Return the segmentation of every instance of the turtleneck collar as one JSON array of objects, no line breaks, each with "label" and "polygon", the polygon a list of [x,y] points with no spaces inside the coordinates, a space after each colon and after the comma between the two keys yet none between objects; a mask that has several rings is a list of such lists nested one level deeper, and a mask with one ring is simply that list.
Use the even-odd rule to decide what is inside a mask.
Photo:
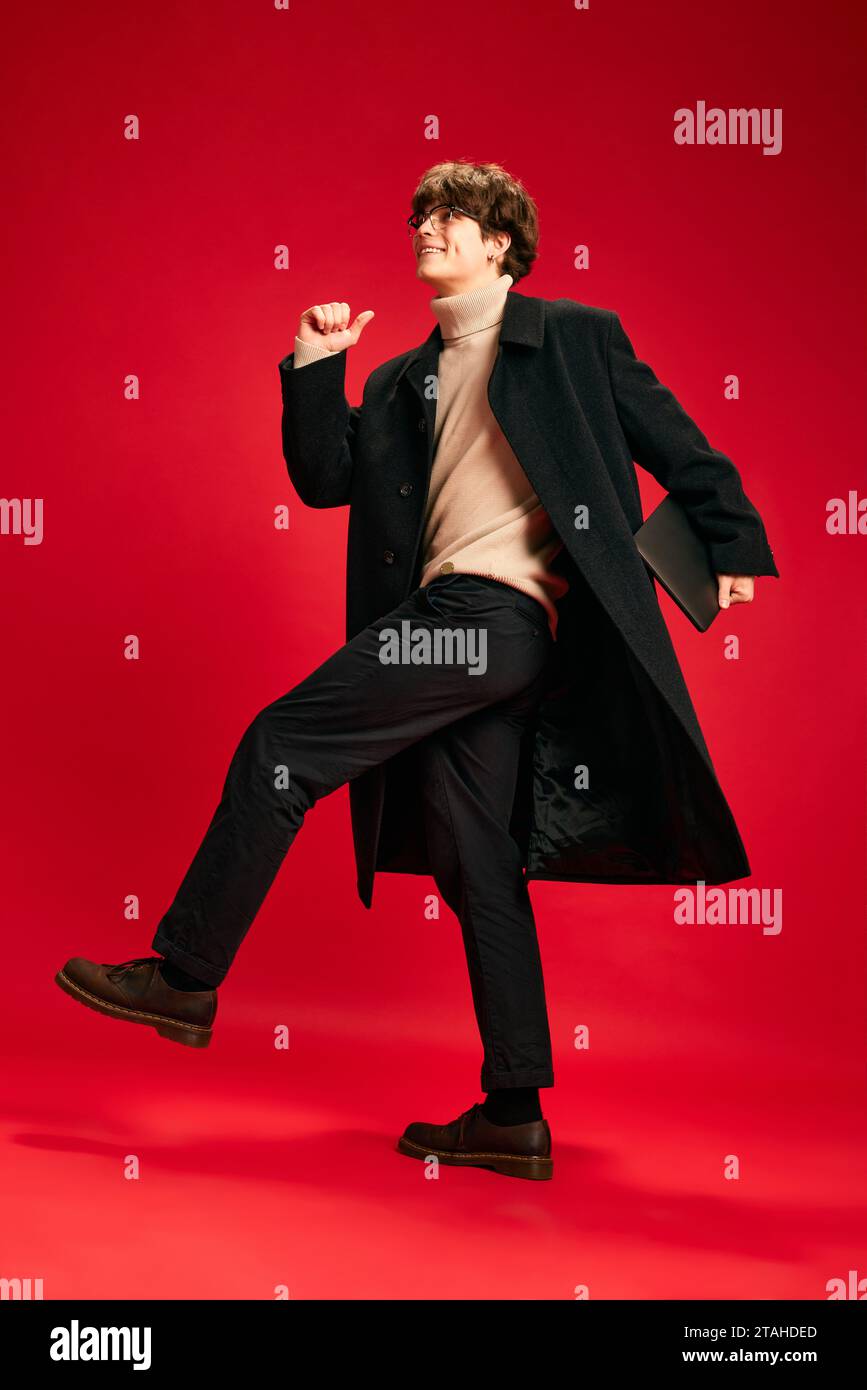
[{"label": "turtleneck collar", "polygon": [[492,282],[475,289],[448,296],[431,298],[430,306],[440,326],[441,335],[444,340],[461,337],[493,326],[501,322],[504,317],[506,296],[514,278],[506,272]]}]

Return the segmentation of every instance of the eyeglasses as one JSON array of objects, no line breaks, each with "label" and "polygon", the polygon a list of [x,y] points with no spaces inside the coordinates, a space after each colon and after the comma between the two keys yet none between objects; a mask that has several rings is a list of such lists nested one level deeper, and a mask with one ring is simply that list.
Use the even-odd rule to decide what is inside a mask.
[{"label": "eyeglasses", "polygon": [[432,230],[438,231],[451,220],[454,212],[458,212],[480,222],[480,217],[454,205],[448,204],[442,204],[435,207],[427,213],[417,213],[407,219],[409,235],[419,231],[426,221],[430,218]]}]

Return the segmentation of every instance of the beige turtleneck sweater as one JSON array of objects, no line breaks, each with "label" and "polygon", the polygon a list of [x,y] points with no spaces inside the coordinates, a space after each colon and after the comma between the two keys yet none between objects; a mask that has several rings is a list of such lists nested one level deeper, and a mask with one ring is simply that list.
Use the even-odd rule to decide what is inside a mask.
[{"label": "beige turtleneck sweater", "polygon": [[[439,358],[433,458],[423,535],[421,587],[442,573],[461,572],[496,578],[534,596],[547,611],[552,636],[557,637],[557,601],[569,589],[566,580],[548,567],[563,545],[490,409],[487,388],[497,353],[500,326],[512,277],[506,274],[478,289],[430,300],[431,309],[439,322],[443,345]],[[328,350],[296,339],[293,363],[297,369],[326,354]]]}]

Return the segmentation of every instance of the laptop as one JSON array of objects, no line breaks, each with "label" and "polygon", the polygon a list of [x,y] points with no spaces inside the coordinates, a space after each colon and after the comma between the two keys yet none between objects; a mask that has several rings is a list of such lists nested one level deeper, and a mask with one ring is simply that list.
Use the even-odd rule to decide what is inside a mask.
[{"label": "laptop", "polygon": [[669,494],[634,535],[638,550],[650,571],[662,587],[700,632],[705,632],[720,612],[718,599],[719,585],[705,545],[694,529],[683,506]]}]

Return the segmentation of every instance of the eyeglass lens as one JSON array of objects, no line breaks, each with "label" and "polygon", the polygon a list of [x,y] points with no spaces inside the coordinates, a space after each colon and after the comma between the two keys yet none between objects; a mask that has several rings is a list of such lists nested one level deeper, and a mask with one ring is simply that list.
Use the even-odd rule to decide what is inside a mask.
[{"label": "eyeglass lens", "polygon": [[443,206],[437,209],[431,209],[429,217],[425,217],[424,223],[420,220],[424,214],[417,214],[413,219],[413,223],[409,223],[409,230],[411,233],[417,230],[426,223],[432,226],[434,230],[440,229],[450,218],[450,210],[447,206]]}]

